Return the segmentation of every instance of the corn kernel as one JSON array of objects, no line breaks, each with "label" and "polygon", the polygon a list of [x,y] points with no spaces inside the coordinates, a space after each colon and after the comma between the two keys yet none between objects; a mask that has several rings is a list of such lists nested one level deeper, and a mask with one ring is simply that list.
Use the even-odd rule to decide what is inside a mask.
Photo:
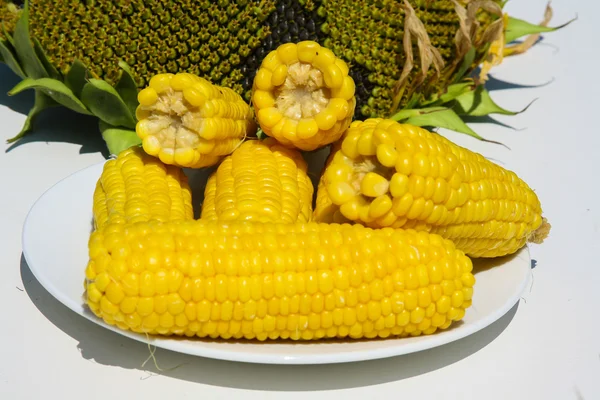
[{"label": "corn kernel", "polygon": [[332,88],[340,88],[344,81],[344,75],[339,67],[335,64],[329,64],[323,71],[323,76],[327,87]]},{"label": "corn kernel", "polygon": [[147,87],[142,90],[138,93],[138,102],[139,102],[141,106],[150,106],[154,104],[155,104],[158,99],[158,94],[155,89],[151,87]]},{"label": "corn kernel", "polygon": [[[381,217],[390,211],[392,207],[392,202],[391,198],[387,195],[381,195],[374,200],[369,207],[369,213],[372,218],[377,218]],[[395,220],[395,215],[393,217]]]},{"label": "corn kernel", "polygon": [[293,64],[298,62],[298,57],[297,48],[296,44],[291,43],[287,43],[278,47],[276,51],[282,63],[289,65]]},{"label": "corn kernel", "polygon": [[303,139],[307,139],[312,137],[316,135],[319,131],[319,127],[315,119],[301,119],[298,123],[297,130],[297,134],[299,138]]},{"label": "corn kernel", "polygon": [[157,74],[150,79],[149,83],[149,87],[153,88],[157,93],[162,93],[170,88],[170,82],[173,77],[173,74]]},{"label": "corn kernel", "polygon": [[337,118],[335,114],[329,110],[325,109],[314,116],[314,119],[317,124],[319,129],[323,130],[327,130],[332,129],[336,122],[337,122]]},{"label": "corn kernel", "polygon": [[198,107],[202,106],[208,99],[203,93],[196,88],[192,87],[187,87],[183,89],[183,95],[185,100],[193,106]]},{"label": "corn kernel", "polygon": [[344,182],[338,182],[327,185],[327,191],[332,201],[336,204],[342,204],[350,200],[355,194],[354,190],[348,183]]},{"label": "corn kernel", "polygon": [[275,103],[275,100],[272,95],[271,92],[262,90],[257,90],[253,92],[252,102],[254,106],[260,109],[264,109],[274,107]]},{"label": "corn kernel", "polygon": [[[254,81],[255,86],[260,90],[267,91],[273,89],[272,77],[273,73],[269,70],[264,68],[259,70],[256,74]],[[287,73],[287,67],[286,70]]]},{"label": "corn kernel", "polygon": [[[271,87],[276,87],[284,84],[285,81],[288,75],[288,69],[286,65],[285,64],[281,64],[276,67],[273,71],[271,77],[270,86],[261,90],[269,90],[273,88]],[[267,71],[269,70],[265,70],[263,71]]]},{"label": "corn kernel", "polygon": [[307,63],[312,63],[313,60],[317,53],[321,48],[319,44],[315,42],[311,41],[303,41],[298,43],[297,48],[297,54],[299,61]]},{"label": "corn kernel", "polygon": [[393,145],[387,144],[381,144],[377,146],[376,154],[377,159],[383,166],[388,167],[394,167],[398,159],[398,154]]},{"label": "corn kernel", "polygon": [[331,98],[327,107],[327,111],[331,113],[336,117],[338,121],[341,121],[348,117],[351,112],[350,105],[346,99],[338,98]]},{"label": "corn kernel", "polygon": [[389,182],[383,177],[373,172],[368,172],[364,177],[361,183],[361,192],[365,195],[371,197],[378,197],[383,195],[388,192],[389,186]]}]

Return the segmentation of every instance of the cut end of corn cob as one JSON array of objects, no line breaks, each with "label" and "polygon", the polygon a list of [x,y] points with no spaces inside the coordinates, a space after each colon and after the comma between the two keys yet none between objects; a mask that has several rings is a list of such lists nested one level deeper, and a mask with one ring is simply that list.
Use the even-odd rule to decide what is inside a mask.
[{"label": "cut end of corn cob", "polygon": [[343,60],[336,57],[332,51],[312,41],[304,41],[299,43],[287,43],[280,46],[265,57],[254,79],[252,100],[260,127],[266,134],[273,137],[286,146],[293,146],[306,151],[311,151],[338,140],[351,122],[356,104],[354,80],[349,76],[349,68]]},{"label": "cut end of corn cob", "polygon": [[542,244],[544,240],[548,237],[551,229],[551,225],[545,217],[542,218],[542,223],[536,230],[532,232],[527,241],[530,243]]},{"label": "cut end of corn cob", "polygon": [[140,147],[132,147],[121,152],[116,158],[106,161],[101,175],[97,182],[93,198],[93,211],[95,227],[99,229],[108,224],[122,224],[153,220],[164,221],[193,219],[193,211],[190,187],[186,176],[180,168],[164,164],[155,158],[146,154]]},{"label": "cut end of corn cob", "polygon": [[136,114],[138,121],[136,128],[137,135],[141,138],[144,150],[149,154],[157,157],[166,164],[170,164],[182,167],[198,168],[211,166],[219,162],[224,156],[229,154],[247,137],[255,134],[256,129],[251,108],[241,97],[231,89],[214,85],[208,81],[195,75],[186,73],[158,74],[151,79],[148,86],[138,93],[139,104]]},{"label": "cut end of corn cob", "polygon": [[456,242],[458,248],[475,257],[494,257],[514,253],[529,240],[540,240],[547,234],[542,227],[542,209],[536,194],[515,174],[487,160],[482,156],[460,147],[439,135],[421,128],[385,119],[370,119],[354,122],[332,152],[321,178],[314,220],[324,222],[339,222],[352,221],[375,227],[409,228],[437,233]]},{"label": "cut end of corn cob", "polygon": [[297,150],[284,147],[273,138],[262,140],[247,140],[222,161],[218,168],[209,178],[205,189],[201,215],[201,219],[226,221],[243,220],[279,223],[308,222],[312,217],[312,200],[314,189],[307,173],[307,165],[301,154]]},{"label": "cut end of corn cob", "polygon": [[454,322],[462,319],[471,304],[475,280],[470,259],[451,242],[439,236],[412,230],[370,229],[360,225],[348,225],[307,223],[279,224],[241,221],[227,222],[197,220],[107,225],[93,233],[89,242],[90,259],[86,271],[86,297],[89,308],[107,323],[126,330],[151,334],[263,340],[273,339],[312,340],[324,338],[379,338],[427,335],[447,328]]}]

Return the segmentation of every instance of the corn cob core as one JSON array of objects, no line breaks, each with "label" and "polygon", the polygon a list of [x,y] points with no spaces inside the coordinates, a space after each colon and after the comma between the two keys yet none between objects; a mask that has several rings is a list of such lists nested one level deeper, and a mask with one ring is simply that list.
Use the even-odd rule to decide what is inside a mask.
[{"label": "corn cob core", "polygon": [[201,217],[205,220],[257,220],[263,222],[308,222],[312,217],[312,199],[314,190],[307,172],[307,165],[299,151],[284,147],[271,137],[261,141],[251,140],[245,142],[222,161],[217,170],[210,175],[205,189]]},{"label": "corn cob core", "polygon": [[487,160],[482,156],[458,146],[439,135],[420,128],[383,119],[369,119],[354,122],[341,141],[337,143],[330,155],[319,185],[314,220],[321,222],[340,222],[353,221],[372,227],[410,228],[438,234],[455,242],[457,247],[472,257],[494,257],[514,253],[531,238],[539,242],[547,235],[549,226],[542,218],[541,205],[535,193],[515,174]]},{"label": "corn cob core", "polygon": [[305,41],[297,44],[291,43],[283,44],[266,56],[259,69],[254,80],[252,101],[256,111],[259,125],[266,134],[273,137],[286,146],[293,146],[306,151],[311,151],[338,140],[351,123],[356,103],[354,80],[348,75],[349,69],[345,62],[335,56],[331,50],[321,47],[317,42]]},{"label": "corn cob core", "polygon": [[193,219],[193,212],[191,198],[191,192],[186,176],[180,168],[165,165],[154,157],[147,155],[140,147],[132,147],[121,152],[116,158],[106,161],[101,175],[97,182],[93,197],[93,206],[94,224],[96,228],[101,228],[106,225],[118,223],[122,224],[153,220],[165,221],[178,219],[183,220]]},{"label": "corn cob core", "polygon": [[136,132],[143,141],[143,148],[148,154],[159,157],[164,163],[183,167],[200,168],[214,165],[224,156],[230,154],[246,137],[254,134],[256,130],[252,111],[239,95],[229,88],[215,86],[203,78],[187,73],[177,74],[158,74],[150,80],[149,86],[140,91],[138,95],[139,105],[137,111],[138,122],[136,126]]},{"label": "corn cob core", "polygon": [[347,225],[307,223],[279,224],[242,221],[226,222],[196,220],[107,225],[91,234],[89,242],[89,261],[86,271],[86,297],[89,308],[106,322],[122,329],[152,334],[264,340],[271,339],[307,340],[325,338],[367,338],[431,334],[461,319],[470,305],[475,281],[470,260],[449,241],[435,235],[411,230],[371,229],[358,225]]}]

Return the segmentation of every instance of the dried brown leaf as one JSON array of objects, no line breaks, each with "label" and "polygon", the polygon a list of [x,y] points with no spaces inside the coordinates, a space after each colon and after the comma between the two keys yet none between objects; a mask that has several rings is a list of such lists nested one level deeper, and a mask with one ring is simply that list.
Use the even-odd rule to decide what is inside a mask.
[{"label": "dried brown leaf", "polygon": [[471,38],[470,27],[467,26],[467,11],[465,7],[461,5],[457,0],[453,0],[455,7],[455,11],[459,19],[459,28],[455,35],[455,44],[457,53],[456,56],[457,59],[462,59],[466,55],[470,48],[472,43]]},{"label": "dried brown leaf", "polygon": [[453,64],[452,71],[460,63],[471,47],[480,48],[494,41],[499,35],[498,30],[501,30],[503,26],[501,19],[495,21],[487,27],[478,41],[477,34],[480,28],[480,24],[477,19],[477,12],[481,9],[497,16],[503,16],[501,6],[490,0],[471,0],[465,3],[466,9],[458,0],[453,0],[455,6],[455,10],[459,19],[459,28],[455,35],[456,56]]},{"label": "dried brown leaf", "polygon": [[405,54],[405,61],[401,75],[397,83],[394,88],[394,99],[392,111],[395,111],[408,79],[410,73],[414,67],[413,40],[416,40],[419,55],[421,70],[421,75],[415,79],[414,83],[416,87],[424,81],[432,64],[438,77],[444,65],[444,61],[438,49],[432,44],[425,27],[416,14],[414,10],[407,0],[404,0],[404,28],[403,47]]}]

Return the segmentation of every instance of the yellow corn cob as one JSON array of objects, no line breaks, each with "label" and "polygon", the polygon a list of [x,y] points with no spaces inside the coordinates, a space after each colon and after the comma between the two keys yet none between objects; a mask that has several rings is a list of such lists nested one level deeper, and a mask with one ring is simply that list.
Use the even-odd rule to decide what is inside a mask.
[{"label": "yellow corn cob", "polygon": [[139,92],[138,97],[139,105],[136,114],[138,121],[136,128],[137,135],[142,139],[144,149],[148,154],[159,157],[165,164],[171,164],[183,167],[198,168],[215,165],[223,156],[230,154],[246,137],[254,134],[256,129],[251,108],[238,94],[231,89],[214,85],[202,78],[188,73],[158,74],[151,79],[148,86]]},{"label": "yellow corn cob", "polygon": [[548,234],[549,225],[542,217],[542,210],[538,197],[517,175],[487,160],[482,156],[460,147],[439,135],[420,128],[384,119],[369,119],[363,122],[354,121],[345,135],[334,147],[320,180],[314,219],[320,222],[337,222],[354,221],[373,227],[411,228],[438,234],[455,242],[458,248],[473,257],[495,257],[513,253],[525,245],[528,240],[539,242]]},{"label": "yellow corn cob", "polygon": [[275,138],[288,147],[293,146],[306,151],[311,151],[338,140],[351,123],[356,104],[355,95],[355,85],[353,79],[348,75],[349,69],[343,60],[336,57],[332,51],[312,41],[296,43],[287,43],[280,46],[265,57],[254,79],[252,100],[260,127],[266,134]]},{"label": "yellow corn cob", "polygon": [[166,166],[159,160],[144,153],[140,147],[133,147],[123,151],[114,159],[108,160],[104,165],[103,171],[97,182],[93,198],[93,211],[95,227],[100,228],[108,224],[121,224],[152,220],[164,221],[193,219],[193,211],[191,201],[191,193],[186,176],[180,168],[172,166]]},{"label": "yellow corn cob", "polygon": [[245,142],[222,161],[217,170],[210,175],[205,190],[201,218],[207,220],[252,220],[264,222],[308,222],[312,217],[312,198],[314,191],[312,183],[307,175],[307,164],[298,151],[284,147],[272,138],[268,138],[262,141],[250,140]]},{"label": "yellow corn cob", "polygon": [[217,338],[278,339],[307,340],[325,338],[366,338],[431,334],[462,319],[471,302],[475,280],[470,259],[451,242],[436,235],[411,230],[371,229],[364,226],[308,223],[280,224],[239,221],[227,222],[197,220],[108,225],[92,233],[89,243],[89,261],[86,271],[86,298],[90,309],[105,321],[122,329],[152,334],[193,336]]}]

